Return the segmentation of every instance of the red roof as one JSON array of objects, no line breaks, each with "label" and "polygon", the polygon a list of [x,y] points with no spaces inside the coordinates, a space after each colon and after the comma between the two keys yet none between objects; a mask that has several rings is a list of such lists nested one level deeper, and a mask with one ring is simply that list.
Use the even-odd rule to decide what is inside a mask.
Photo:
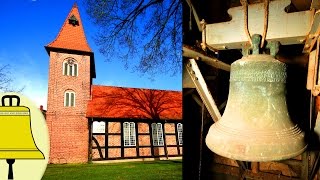
[{"label": "red roof", "polygon": [[92,100],[88,101],[87,112],[87,117],[106,118],[120,118],[143,119],[150,119],[173,120],[182,120],[182,92],[176,91],[156,90],[150,89],[130,88],[107,86],[92,85]]},{"label": "red roof", "polygon": [[[86,39],[83,27],[78,8],[76,4],[74,4],[56,38],[56,39],[47,45],[46,48],[57,48],[61,49],[74,50],[88,52],[92,52],[91,49],[88,44]],[[70,20],[71,17],[71,20],[73,16],[74,16],[76,20],[76,24],[72,24]]]}]

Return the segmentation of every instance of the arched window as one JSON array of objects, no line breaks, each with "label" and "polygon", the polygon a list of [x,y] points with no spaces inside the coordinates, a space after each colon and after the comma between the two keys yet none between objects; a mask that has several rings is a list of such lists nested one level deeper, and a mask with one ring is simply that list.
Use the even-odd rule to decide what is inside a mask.
[{"label": "arched window", "polygon": [[178,123],[177,125],[178,139],[178,143],[179,145],[183,145],[183,124],[182,123]]},{"label": "arched window", "polygon": [[64,95],[64,106],[67,107],[74,107],[75,105],[75,92],[71,91],[66,91]]},{"label": "arched window", "polygon": [[162,124],[160,123],[153,123],[151,124],[152,130],[152,134],[153,146],[162,146],[164,145],[163,134]]},{"label": "arched window", "polygon": [[78,65],[74,59],[72,58],[67,58],[63,63],[63,75],[72,76],[77,76],[78,74]]},{"label": "arched window", "polygon": [[124,122],[123,125],[123,132],[124,146],[136,146],[136,140],[135,123],[133,122]]}]

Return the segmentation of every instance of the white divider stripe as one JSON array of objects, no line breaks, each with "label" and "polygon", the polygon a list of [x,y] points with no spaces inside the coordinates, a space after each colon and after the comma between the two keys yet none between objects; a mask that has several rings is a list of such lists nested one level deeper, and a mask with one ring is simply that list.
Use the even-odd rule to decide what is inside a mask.
[{"label": "white divider stripe", "polygon": [[0,111],[0,117],[1,115],[8,116],[8,115],[11,116],[29,116],[30,114],[30,112],[26,111]]}]

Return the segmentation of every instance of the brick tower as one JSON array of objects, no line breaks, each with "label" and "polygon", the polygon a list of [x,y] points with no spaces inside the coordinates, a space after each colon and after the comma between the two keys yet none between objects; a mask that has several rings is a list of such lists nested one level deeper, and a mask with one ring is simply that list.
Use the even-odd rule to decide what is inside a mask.
[{"label": "brick tower", "polygon": [[87,162],[88,158],[88,142],[89,138],[88,129],[88,121],[86,117],[87,103],[90,98],[90,91],[92,83],[92,78],[95,78],[94,55],[89,46],[86,39],[82,23],[77,5],[74,4],[55,40],[48,44],[45,48],[50,57],[49,68],[48,95],[48,104],[47,108],[46,119],[50,135],[50,163],[72,163]]}]

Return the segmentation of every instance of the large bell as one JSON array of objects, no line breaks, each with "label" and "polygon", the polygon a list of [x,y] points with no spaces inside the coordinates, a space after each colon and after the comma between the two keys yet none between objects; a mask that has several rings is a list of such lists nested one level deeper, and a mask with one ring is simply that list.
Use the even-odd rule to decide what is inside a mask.
[{"label": "large bell", "polygon": [[[31,128],[30,112],[28,107],[19,106],[19,99],[18,102],[18,106],[12,106],[12,99],[13,97],[18,99],[20,97],[13,95],[6,95],[8,96],[3,96],[2,101],[3,106],[0,106],[0,159],[43,159],[45,158],[43,154],[37,147],[34,141],[32,133]],[[4,99],[9,97],[10,101],[10,106],[4,106]]]},{"label": "large bell", "polygon": [[287,109],[285,92],[286,74],[286,68],[285,64],[275,59],[271,55],[261,54],[249,55],[232,63],[231,68],[229,95],[226,108],[222,118],[211,126],[206,138],[206,143],[210,150],[219,155],[232,159],[247,161],[270,161],[288,159],[296,156],[302,153],[306,148],[306,144],[304,141],[304,134],[297,125],[291,121]]}]

